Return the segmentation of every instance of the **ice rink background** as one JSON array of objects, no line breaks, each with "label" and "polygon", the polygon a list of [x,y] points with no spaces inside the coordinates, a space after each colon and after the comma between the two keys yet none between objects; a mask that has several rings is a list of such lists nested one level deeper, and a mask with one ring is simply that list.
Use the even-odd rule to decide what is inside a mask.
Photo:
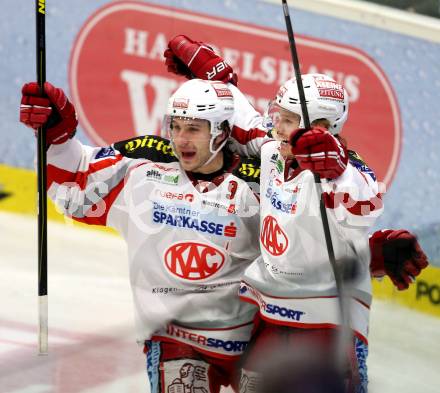
[{"label": "ice rink background", "polygon": [[[132,299],[129,284],[125,242],[116,235],[50,222],[48,227],[49,239],[49,356],[37,356],[37,325],[38,315],[36,218],[0,212],[0,244],[2,269],[0,279],[1,312],[0,317],[0,393],[134,393],[149,392],[142,350],[135,342]],[[391,303],[374,300],[371,315],[369,370],[370,380],[370,393],[438,393],[440,389],[438,362],[440,355],[440,319],[428,316]]]}]

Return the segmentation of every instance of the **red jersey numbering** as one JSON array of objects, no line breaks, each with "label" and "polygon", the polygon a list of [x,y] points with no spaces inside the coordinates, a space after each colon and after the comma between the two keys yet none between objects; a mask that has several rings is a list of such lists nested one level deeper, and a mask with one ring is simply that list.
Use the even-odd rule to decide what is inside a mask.
[{"label": "red jersey numbering", "polygon": [[203,280],[217,273],[222,267],[225,261],[225,255],[219,250],[210,245],[194,242],[181,242],[173,245],[166,250],[164,258],[167,269],[174,275],[180,278],[188,280]]},{"label": "red jersey numbering", "polygon": [[272,216],[267,216],[264,220],[262,226],[260,237],[261,242],[266,250],[273,256],[278,256],[283,254],[287,248],[288,244],[288,239],[286,235],[278,223],[276,219]]}]

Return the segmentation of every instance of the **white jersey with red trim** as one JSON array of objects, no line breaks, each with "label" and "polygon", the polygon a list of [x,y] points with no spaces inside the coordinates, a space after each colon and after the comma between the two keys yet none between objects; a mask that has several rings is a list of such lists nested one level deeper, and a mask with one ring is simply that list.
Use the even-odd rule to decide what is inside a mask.
[{"label": "white jersey with red trim", "polygon": [[[320,205],[312,172],[298,168],[285,180],[286,163],[279,151],[279,142],[271,141],[264,144],[261,149],[260,206],[261,215],[260,234],[261,256],[246,270],[240,292],[241,299],[259,305],[262,317],[275,323],[296,326],[333,326],[339,323],[337,291],[333,272],[329,261],[319,207]],[[344,173],[333,181],[322,181],[322,187],[325,197],[329,224],[336,259],[344,257],[357,257],[359,277],[353,284],[351,290],[351,308],[352,326],[365,340],[367,335],[369,305],[371,301],[370,257],[368,238],[368,230],[383,209],[375,178],[371,171],[365,174],[349,163]]]},{"label": "white jersey with red trim", "polygon": [[234,101],[234,114],[230,124],[233,124],[230,142],[230,149],[241,155],[249,157],[260,157],[260,148],[265,141],[270,140],[263,125],[263,118],[260,113],[256,111],[254,107],[249,102],[242,92],[235,86],[229,82],[228,86],[233,95]]},{"label": "white jersey with red trim", "polygon": [[155,336],[184,342],[216,356],[226,357],[239,355],[245,347],[251,331],[255,307],[240,301],[237,294],[244,269],[259,255],[258,238],[258,201],[247,182],[231,173],[226,174],[224,179],[218,186],[200,183],[196,187],[177,161],[162,163],[124,157],[114,148],[94,148],[82,145],[78,140],[72,139],[61,145],[52,145],[48,151],[48,192],[65,214],[79,221],[113,227],[125,238],[128,247],[129,269],[140,342]]}]

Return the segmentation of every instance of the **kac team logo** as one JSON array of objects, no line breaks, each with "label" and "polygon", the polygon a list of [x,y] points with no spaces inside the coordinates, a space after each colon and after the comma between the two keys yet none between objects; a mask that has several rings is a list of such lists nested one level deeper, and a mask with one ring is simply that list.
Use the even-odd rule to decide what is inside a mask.
[{"label": "kac team logo", "polygon": [[285,233],[280,226],[277,221],[273,216],[267,216],[264,220],[262,226],[260,237],[261,242],[266,250],[273,256],[279,256],[284,253],[288,246],[288,239]]},{"label": "kac team logo", "polygon": [[164,258],[166,267],[170,273],[182,279],[189,280],[203,280],[210,277],[219,271],[223,266],[226,259],[224,253],[213,246],[202,243],[192,242],[182,242],[172,245],[165,253]]}]

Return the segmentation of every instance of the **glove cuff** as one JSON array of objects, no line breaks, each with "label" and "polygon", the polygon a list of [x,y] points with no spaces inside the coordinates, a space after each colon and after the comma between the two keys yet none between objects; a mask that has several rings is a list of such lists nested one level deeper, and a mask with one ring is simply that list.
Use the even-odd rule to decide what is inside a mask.
[{"label": "glove cuff", "polygon": [[371,255],[370,270],[371,274],[375,277],[382,277],[386,275],[383,253],[383,246],[386,239],[389,234],[393,232],[392,230],[379,230],[374,233],[369,239],[369,243]]}]

